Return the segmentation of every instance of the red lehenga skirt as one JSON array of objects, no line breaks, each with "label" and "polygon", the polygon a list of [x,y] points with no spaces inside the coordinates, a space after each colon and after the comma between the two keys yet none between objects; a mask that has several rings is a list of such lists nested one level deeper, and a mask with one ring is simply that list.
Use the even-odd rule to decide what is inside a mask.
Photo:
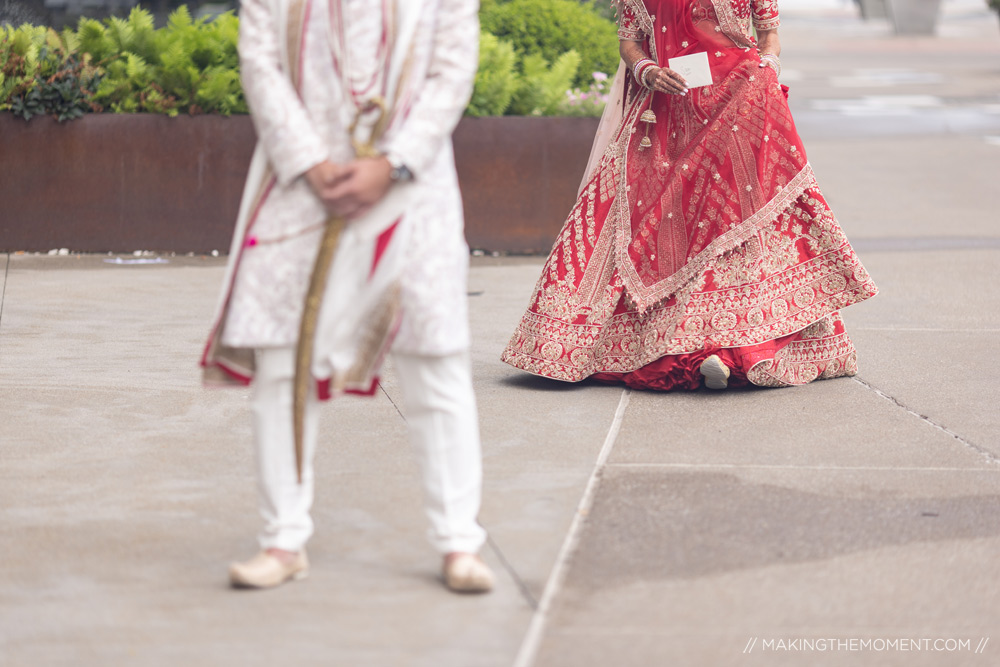
[{"label": "red lehenga skirt", "polygon": [[[739,48],[713,53],[715,85],[691,90],[686,96],[650,95],[630,82],[625,94],[623,118],[616,135],[588,180],[556,241],[524,315],[501,358],[521,370],[572,383],[587,377],[655,390],[694,389],[701,385],[700,363],[714,353],[731,369],[734,384],[749,382],[761,386],[796,385],[856,373],[856,352],[841,320],[839,310],[875,295],[877,290],[820,192],[788,110],[786,93],[770,68],[760,69],[756,51]],[[656,123],[643,122],[642,112],[652,108]],[[652,146],[640,146],[645,135]]]}]

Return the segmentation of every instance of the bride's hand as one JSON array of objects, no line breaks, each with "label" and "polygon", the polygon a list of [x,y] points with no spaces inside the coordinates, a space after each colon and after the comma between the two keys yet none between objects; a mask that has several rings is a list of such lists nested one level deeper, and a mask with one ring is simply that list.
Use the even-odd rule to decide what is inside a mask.
[{"label": "bride's hand", "polygon": [[646,81],[653,90],[670,94],[686,95],[688,90],[688,85],[684,78],[679,74],[668,68],[651,67],[649,72],[646,75]]}]

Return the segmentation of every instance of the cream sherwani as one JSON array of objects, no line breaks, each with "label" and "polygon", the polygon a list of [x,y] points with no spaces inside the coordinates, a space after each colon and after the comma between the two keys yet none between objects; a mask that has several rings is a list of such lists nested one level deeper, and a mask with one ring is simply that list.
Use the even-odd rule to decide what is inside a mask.
[{"label": "cream sherwani", "polygon": [[[303,11],[298,94],[281,62],[286,43],[278,38],[281,18],[293,11],[291,0],[249,0],[242,5],[240,47],[244,85],[260,142],[251,173],[231,256],[240,258],[239,271],[232,271],[233,294],[224,294],[223,344],[237,348],[290,345],[296,340],[303,298],[326,211],[300,175],[326,158],[341,163],[354,157],[347,130],[354,117],[354,107],[342,90],[330,56],[328,2],[307,2]],[[406,214],[400,239],[407,242],[402,297],[404,314],[395,349],[427,354],[442,354],[468,348],[465,283],[468,253],[462,233],[463,218],[450,138],[469,98],[477,60],[478,24],[474,0],[396,0],[417,25],[409,50],[410,68],[401,107],[410,104],[378,144],[379,151],[399,157],[417,176],[402,201],[349,229],[342,247],[354,249],[368,242],[405,210]],[[345,0],[349,45],[355,57],[350,60],[362,80],[373,63],[381,26],[380,3],[372,0]],[[271,172],[255,184],[258,171]],[[286,36],[296,32],[287,26]]]},{"label": "cream sherwani", "polygon": [[[290,413],[292,350],[297,340],[305,293],[327,214],[302,175],[324,159],[343,164],[355,158],[349,130],[359,110],[345,86],[366,89],[368,82],[384,80],[391,121],[375,147],[405,164],[415,174],[412,183],[394,185],[387,196],[371,213],[347,226],[341,238],[321,312],[312,372],[333,395],[343,391],[370,392],[385,349],[391,344],[407,404],[413,440],[424,472],[433,541],[441,551],[476,551],[485,537],[475,521],[479,499],[480,472],[478,428],[468,369],[467,275],[468,253],[450,136],[468,101],[478,58],[477,0],[243,0],[239,45],[243,82],[259,141],[248,177],[215,326],[203,360],[207,382],[256,382],[255,424],[265,523],[262,545],[297,550],[313,531],[307,512],[312,499],[311,454],[315,447],[315,408],[307,415],[305,484],[295,485]],[[354,139],[366,140],[375,122],[374,114],[361,114]],[[388,58],[382,63],[377,56],[387,28],[390,39]]]}]

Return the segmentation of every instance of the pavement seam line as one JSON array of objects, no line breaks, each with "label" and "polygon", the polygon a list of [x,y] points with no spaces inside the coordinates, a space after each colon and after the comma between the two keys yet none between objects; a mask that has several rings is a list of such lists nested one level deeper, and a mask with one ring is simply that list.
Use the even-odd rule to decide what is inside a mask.
[{"label": "pavement seam line", "polygon": [[379,380],[378,385],[380,389],[396,410],[399,415],[406,424],[407,422],[405,415],[401,412],[399,408],[388,393],[381,382]]},{"label": "pavement seam line", "polygon": [[580,540],[580,534],[584,520],[590,512],[602,472],[613,448],[621,427],[625,412],[628,406],[632,390],[626,388],[622,394],[614,418],[587,484],[568,532],[559,553],[519,651],[512,667],[532,667],[537,656],[551,606],[554,599],[565,580],[569,558],[575,552]]},{"label": "pavement seam line", "polygon": [[[530,607],[534,610],[538,608],[538,602],[531,593],[525,582],[511,565],[502,551],[487,531],[487,542],[505,570],[514,581]],[[396,410],[405,423],[408,423],[406,419],[381,382],[377,385]]]},{"label": "pavement seam line", "polygon": [[923,422],[953,438],[991,464],[1000,465],[1000,459],[992,452],[970,441],[944,425],[938,423],[927,416],[915,411],[902,403],[900,401],[857,376],[852,376],[853,380],[882,398],[892,403]]},{"label": "pavement seam line", "polygon": [[797,465],[737,464],[715,463],[698,464],[692,463],[608,463],[607,468],[657,468],[698,469],[778,470],[840,471],[929,472],[967,472],[997,474],[1000,469],[984,468],[938,467],[903,466],[835,466],[813,465]]},{"label": "pavement seam line", "polygon": [[487,542],[503,567],[515,582],[523,596],[532,610],[537,610],[539,605],[538,601],[533,595],[527,585],[509,562],[500,548],[491,535],[487,531]]},{"label": "pavement seam line", "polygon": [[905,327],[851,327],[852,331],[900,332],[935,333],[996,333],[1000,332],[1000,328],[927,328]]},{"label": "pavement seam line", "polygon": [[5,257],[6,261],[5,265],[2,291],[0,291],[0,325],[2,325],[3,308],[5,301],[6,284],[7,284],[9,275],[10,259],[10,254],[5,252]]}]

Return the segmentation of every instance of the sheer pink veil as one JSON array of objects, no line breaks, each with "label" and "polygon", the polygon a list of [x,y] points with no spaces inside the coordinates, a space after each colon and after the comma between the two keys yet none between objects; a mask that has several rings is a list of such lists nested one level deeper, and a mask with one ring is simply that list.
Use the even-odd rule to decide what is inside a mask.
[{"label": "sheer pink veil", "polygon": [[[618,69],[608,94],[608,100],[599,124],[583,179],[578,190],[578,196],[590,180],[593,172],[598,166],[608,146],[616,135],[622,120],[625,101],[624,97],[626,78],[631,75],[624,62],[620,61]],[[611,0],[611,4],[615,8],[616,14],[620,17],[627,0]]]},{"label": "sheer pink veil", "polygon": [[619,67],[608,94],[608,101],[600,120],[586,169],[578,191],[578,196],[591,179],[593,171],[597,168],[608,146],[617,134],[618,129],[622,121],[624,105],[624,94],[626,79],[630,74],[625,66],[624,61],[620,61]]}]

